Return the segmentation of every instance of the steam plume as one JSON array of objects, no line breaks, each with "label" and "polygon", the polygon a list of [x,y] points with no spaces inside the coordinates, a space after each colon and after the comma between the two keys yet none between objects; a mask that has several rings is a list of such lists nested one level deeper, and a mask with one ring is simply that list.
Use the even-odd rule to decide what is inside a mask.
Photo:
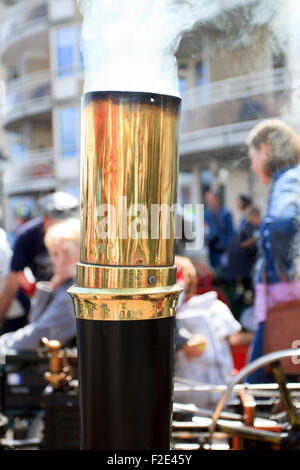
[{"label": "steam plume", "polygon": [[82,48],[85,65],[85,84],[84,91],[116,90],[121,91],[143,91],[167,94],[179,96],[178,86],[176,52],[183,34],[195,27],[197,23],[206,22],[213,23],[217,29],[221,29],[232,39],[232,29],[236,30],[232,18],[239,15],[241,4],[249,4],[249,14],[243,18],[243,29],[240,34],[243,35],[243,42],[252,28],[271,19],[278,5],[282,4],[282,0],[243,1],[237,0],[229,0],[225,2],[221,0],[77,0],[84,18],[82,34]]}]

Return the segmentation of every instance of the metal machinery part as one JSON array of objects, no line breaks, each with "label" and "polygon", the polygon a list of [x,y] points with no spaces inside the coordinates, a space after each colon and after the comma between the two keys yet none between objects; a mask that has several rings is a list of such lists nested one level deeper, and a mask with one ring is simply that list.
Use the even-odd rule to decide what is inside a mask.
[{"label": "metal machinery part", "polygon": [[77,366],[77,358],[70,354],[70,350],[62,349],[61,343],[57,340],[50,340],[44,336],[40,342],[38,350],[40,357],[49,359],[50,371],[46,371],[44,374],[44,379],[51,384],[54,390],[61,388],[75,378],[75,369]]},{"label": "metal machinery part", "polygon": [[[175,424],[176,431],[183,440],[182,445],[184,445],[184,439],[195,437],[200,442],[203,449],[215,449],[214,439],[217,434],[231,439],[230,447],[236,449],[263,448],[300,450],[300,424],[299,413],[297,409],[300,405],[300,383],[287,383],[280,361],[285,358],[299,357],[299,351],[295,349],[279,351],[266,355],[250,363],[237,374],[229,386],[210,386],[206,384],[193,384],[186,383],[186,389],[198,390],[200,394],[202,390],[219,391],[223,393],[214,410],[203,410],[196,407],[175,404],[174,410],[190,412],[191,417],[189,422]],[[270,364],[275,382],[270,384],[253,384],[241,383],[249,374]],[[261,418],[257,414],[259,397],[262,400],[259,405],[264,404],[264,400],[271,397],[276,398],[276,403],[280,405],[277,413],[268,411],[269,416]],[[231,396],[238,397],[241,404],[239,407],[240,413],[222,411]],[[298,402],[298,406],[293,402],[295,397]],[[199,419],[194,417],[199,415]]]},{"label": "metal machinery part", "polygon": [[36,450],[40,449],[55,450],[74,450],[79,449],[79,428],[77,354],[76,348],[72,347],[62,348],[59,341],[42,338],[40,345],[37,352],[22,352],[10,351],[6,358],[5,364],[2,365],[0,402],[0,408],[3,414],[0,418],[0,449],[13,449]]},{"label": "metal machinery part", "polygon": [[[286,358],[291,358],[299,356],[299,351],[296,349],[277,351],[266,355],[252,362],[238,373],[220,400],[216,408],[212,417],[212,422],[210,430],[210,442],[215,431],[219,415],[223,408],[234,386],[239,383],[251,373],[270,364],[273,375],[278,387],[281,403],[287,414],[289,426],[284,432],[274,432],[256,429],[254,425],[254,419],[255,401],[251,395],[251,400],[244,399],[245,409],[247,414],[245,425],[235,430],[235,435],[245,438],[249,438],[266,442],[277,444],[283,448],[300,449],[300,420],[295,405],[294,405],[280,361]],[[253,410],[252,416],[249,420],[249,407]],[[226,433],[231,431],[230,426],[227,425]],[[224,427],[220,426],[223,431]]]},{"label": "metal machinery part", "polygon": [[[86,450],[135,449],[170,449],[172,403],[174,332],[178,297],[182,289],[176,282],[176,268],[174,264],[175,216],[173,208],[177,201],[178,145],[180,98],[158,94],[109,91],[105,92],[89,92],[83,95],[82,112],[81,202],[81,250],[76,283],[69,291],[73,299],[77,322],[77,339],[79,367],[81,424],[81,448]],[[166,215],[160,209],[172,210]]]},{"label": "metal machinery part", "polygon": [[[200,409],[193,405],[174,403],[172,425],[172,449],[199,449],[203,450],[231,448],[240,449],[255,449],[260,448],[295,449],[300,449],[299,420],[293,399],[297,398],[300,405],[300,383],[287,383],[280,367],[280,358],[297,356],[298,350],[286,350],[267,355],[251,363],[237,374],[230,386],[192,383],[183,379],[176,379],[175,384],[198,391],[218,391],[223,394],[215,410]],[[41,397],[43,416],[38,417],[44,421],[44,439],[39,439],[34,435],[17,440],[4,438],[0,438],[1,448],[12,449],[79,449],[79,422],[77,369],[78,361],[76,349],[61,348],[60,343],[43,338],[39,351],[40,357],[48,359],[48,372],[42,374],[48,385]],[[273,371],[276,382],[269,384],[252,384],[240,383],[249,373],[270,363],[273,365]],[[277,414],[278,420],[271,416],[260,418],[258,398],[273,398],[275,404],[279,399],[284,406],[285,412]],[[222,410],[231,394],[241,403],[236,410]],[[7,417],[1,416],[0,425],[3,437],[7,422]],[[230,440],[230,445],[223,444]]]}]

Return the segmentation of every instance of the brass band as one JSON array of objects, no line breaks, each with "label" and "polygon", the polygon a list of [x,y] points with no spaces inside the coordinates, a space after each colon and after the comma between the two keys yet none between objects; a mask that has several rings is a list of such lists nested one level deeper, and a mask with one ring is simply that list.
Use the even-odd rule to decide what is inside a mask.
[{"label": "brass band", "polygon": [[175,214],[174,208],[177,197],[178,148],[180,98],[148,93],[112,92],[89,92],[84,95],[82,106],[81,204],[81,234],[80,261],[77,266],[77,284],[69,290],[73,300],[77,318],[97,320],[141,320],[174,316],[179,295],[182,290],[176,283],[176,268],[174,264]]},{"label": "brass band", "polygon": [[131,267],[120,267],[89,265],[82,263],[77,263],[77,285],[82,287],[97,288],[119,289],[124,288],[144,288],[170,286],[176,283],[176,266],[158,267],[143,267],[139,268]]},{"label": "brass band", "polygon": [[183,291],[179,284],[167,287],[157,287],[145,289],[95,289],[74,286],[67,291],[72,295],[75,308],[75,313],[77,318],[91,320],[113,321],[118,320],[139,320],[156,319],[175,316],[179,294]]}]

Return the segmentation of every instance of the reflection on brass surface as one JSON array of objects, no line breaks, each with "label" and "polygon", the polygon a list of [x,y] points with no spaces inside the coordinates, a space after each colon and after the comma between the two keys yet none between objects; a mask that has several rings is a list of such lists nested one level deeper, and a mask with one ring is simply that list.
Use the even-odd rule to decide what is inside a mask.
[{"label": "reflection on brass surface", "polygon": [[[178,111],[180,99],[147,93],[92,92],[84,95],[82,114],[82,149],[83,155],[81,167],[81,261],[86,264],[129,266],[171,266],[174,261],[174,213],[170,210],[177,200],[178,144]],[[153,205],[159,205],[162,211],[153,210]],[[132,238],[132,232],[137,232],[136,239]]]},{"label": "reflection on brass surface", "polygon": [[72,296],[75,307],[76,318],[94,320],[139,320],[154,319],[175,316],[176,312],[178,297],[182,289],[179,285],[162,288],[136,289],[122,289],[118,291],[118,289],[88,289],[75,286],[68,291]]},{"label": "reflection on brass surface", "polygon": [[143,267],[139,268],[123,267],[117,267],[88,265],[77,263],[77,285],[93,288],[138,288],[154,286],[156,287],[169,286],[176,283],[176,266],[164,267],[154,268],[156,267]]},{"label": "reflection on brass surface", "polygon": [[66,351],[62,349],[60,341],[54,340],[50,340],[44,336],[40,342],[39,348],[39,353],[40,357],[45,357],[49,358],[50,371],[46,371],[44,374],[44,379],[52,385],[53,389],[57,390],[73,379],[73,369],[68,362],[66,356]]},{"label": "reflection on brass surface", "polygon": [[181,100],[176,97],[147,93],[115,92],[89,92],[84,95],[82,105],[81,204],[81,238],[80,261],[77,266],[77,284],[69,290],[74,303],[76,316],[81,319],[104,320],[139,320],[175,316],[178,298],[182,288],[176,284],[176,268],[174,264],[175,213],[174,208],[177,198],[179,109]]}]

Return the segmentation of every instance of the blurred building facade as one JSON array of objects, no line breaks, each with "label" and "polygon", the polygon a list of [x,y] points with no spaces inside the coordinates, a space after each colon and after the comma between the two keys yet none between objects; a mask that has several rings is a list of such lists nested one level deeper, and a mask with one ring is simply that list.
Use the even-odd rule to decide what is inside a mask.
[{"label": "blurred building facade", "polygon": [[[3,179],[5,168],[5,158],[6,138],[6,134],[3,129],[1,123],[1,117],[2,113],[1,112],[5,104],[5,69],[0,60],[0,227],[4,227],[4,214],[3,191]],[[2,4],[0,2],[0,19],[4,9]]]},{"label": "blurred building facade", "polygon": [[[241,192],[251,194],[259,204],[265,200],[266,191],[251,176],[248,166],[246,149],[244,143],[248,131],[260,120],[266,117],[279,117],[296,123],[297,106],[293,105],[291,98],[297,78],[295,67],[297,26],[292,17],[286,28],[285,48],[275,48],[268,20],[252,25],[247,40],[241,38],[241,31],[247,23],[245,13],[255,1],[232,1],[226,3],[228,10],[232,2],[235,8],[231,20],[231,34],[229,38],[222,14],[201,24],[194,32],[185,35],[178,50],[179,82],[183,98],[180,149],[180,184],[183,203],[201,203],[206,189],[211,186],[222,191],[225,203],[234,209],[236,195]],[[37,199],[47,192],[60,189],[79,195],[80,102],[83,82],[83,63],[79,46],[80,41],[81,19],[75,0],[0,0],[2,11],[0,27],[0,59],[6,85],[5,104],[2,108],[1,121],[5,154],[10,160],[5,166],[3,185],[7,228],[12,229],[16,212],[34,211]],[[286,1],[287,10],[296,2]]]},{"label": "blurred building facade", "polygon": [[79,44],[81,25],[81,19],[74,0],[23,0],[15,1],[3,0],[0,30],[0,55],[2,64],[5,68],[6,100],[1,117],[2,127],[6,135],[5,153],[9,156],[9,162],[5,166],[5,173],[3,187],[7,228],[12,229],[17,219],[34,215],[37,201],[39,197],[52,191],[60,189],[79,196],[79,170],[80,100],[83,78]]},{"label": "blurred building facade", "polygon": [[[220,11],[219,15],[204,23],[194,32],[186,35],[179,48],[179,81],[183,96],[180,153],[180,177],[183,199],[192,199],[193,203],[202,202],[204,193],[209,186],[221,191],[225,204],[232,209],[237,220],[235,201],[237,193],[250,194],[261,209],[265,209],[267,188],[262,186],[253,176],[250,171],[245,140],[252,127],[264,118],[279,118],[288,122],[300,131],[298,108],[299,71],[297,65],[299,58],[299,4],[293,0],[287,0],[281,11],[281,24],[275,24],[280,20],[265,9],[266,2],[250,1],[226,2],[227,10]],[[230,10],[230,4],[234,4],[234,9]]]}]

